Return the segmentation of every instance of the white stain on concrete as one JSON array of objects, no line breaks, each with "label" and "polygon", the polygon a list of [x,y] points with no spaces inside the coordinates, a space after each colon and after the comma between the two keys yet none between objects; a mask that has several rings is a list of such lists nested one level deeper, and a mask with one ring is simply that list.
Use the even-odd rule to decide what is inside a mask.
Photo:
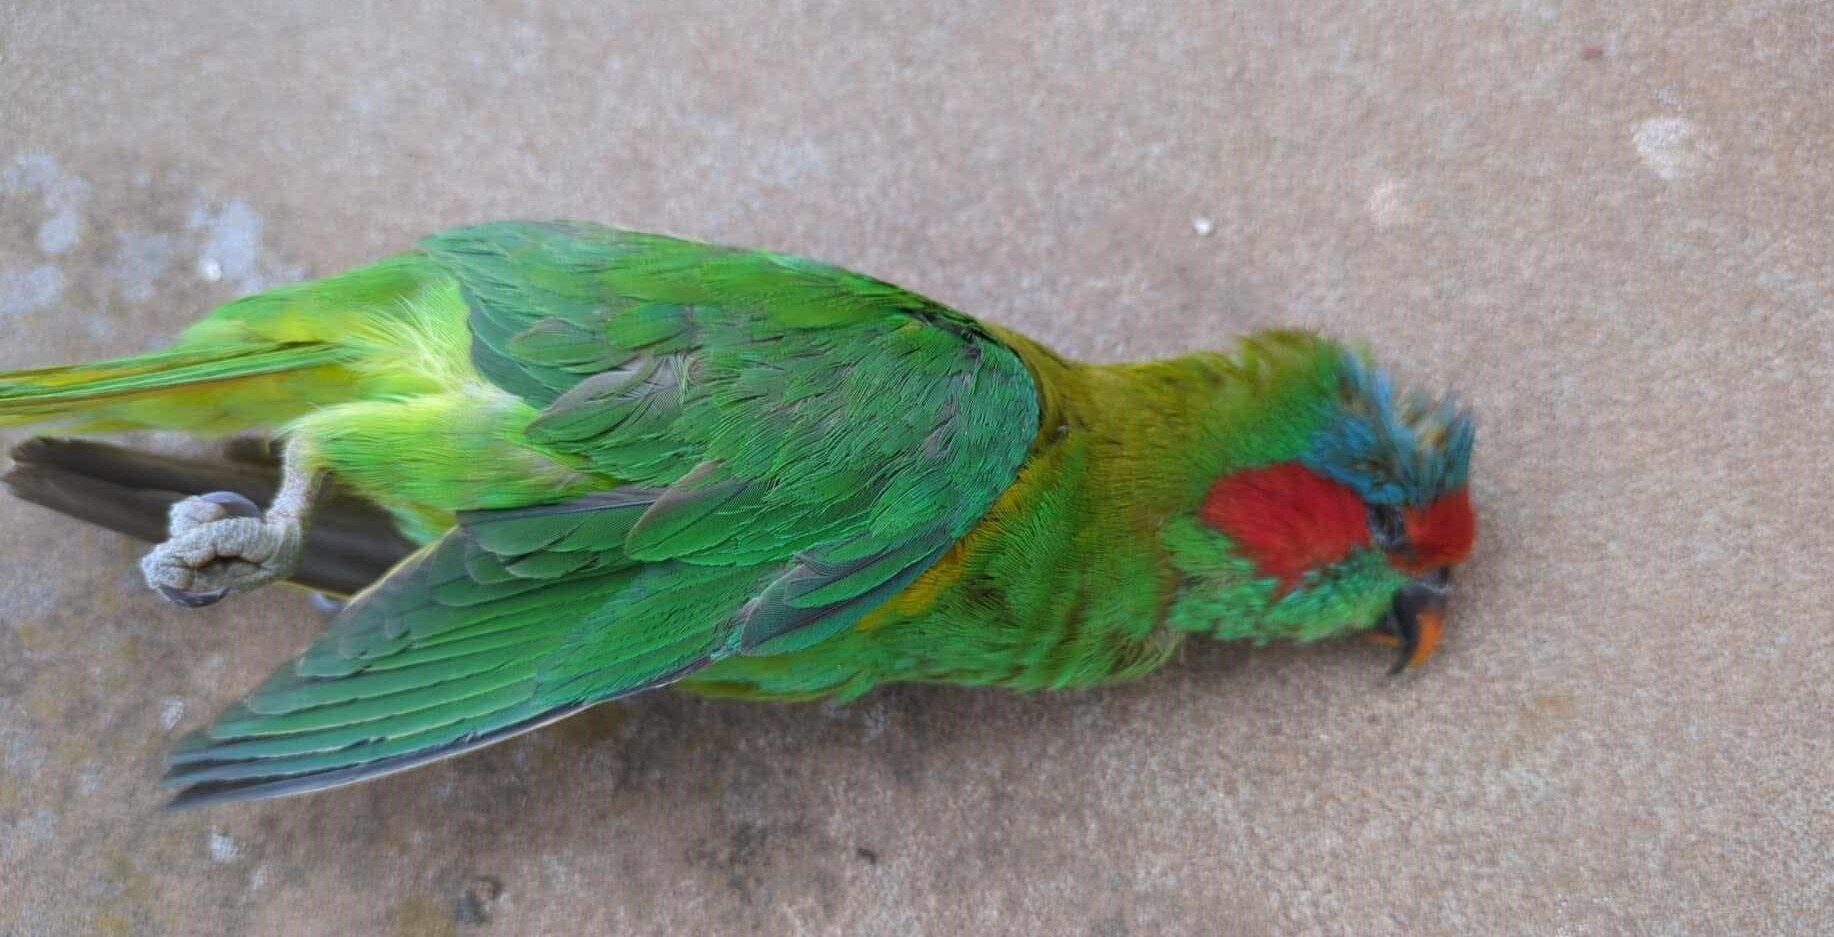
[{"label": "white stain on concrete", "polygon": [[1413,222],[1414,214],[1406,184],[1397,180],[1385,180],[1374,187],[1368,196],[1366,207],[1371,220],[1377,228],[1388,229],[1405,225]]},{"label": "white stain on concrete", "polygon": [[154,297],[157,282],[171,266],[175,249],[173,238],[165,234],[134,231],[116,231],[117,249],[109,263],[108,272],[115,281],[122,297],[132,302],[144,302]]},{"label": "white stain on concrete", "polygon": [[56,835],[61,819],[59,815],[49,808],[41,807],[28,814],[20,815],[10,821],[0,818],[0,858],[10,858],[30,848],[40,846],[52,840]]},{"label": "white stain on concrete", "polygon": [[1634,145],[1645,166],[1662,180],[1675,181],[1693,177],[1709,169],[1714,157],[1714,148],[1702,130],[1688,118],[1676,116],[1646,118],[1638,124],[1632,135]]},{"label": "white stain on concrete", "polygon": [[0,270],[0,315],[20,315],[33,312],[55,304],[61,300],[65,284],[65,278],[60,268],[53,264],[40,264],[29,267]]},{"label": "white stain on concrete", "polygon": [[205,691],[213,693],[218,689],[226,669],[226,661],[223,655],[219,653],[212,653],[207,656],[202,665],[194,674],[194,678]]},{"label": "white stain on concrete", "polygon": [[61,254],[80,242],[82,227],[82,211],[91,194],[89,184],[80,177],[64,171],[53,157],[45,154],[30,154],[15,157],[11,164],[0,170],[0,192],[8,195],[37,194],[46,217],[37,230],[35,242],[41,252],[48,255]]},{"label": "white stain on concrete", "polygon": [[233,838],[219,828],[213,827],[209,830],[208,841],[208,850],[211,860],[216,863],[225,864],[232,862],[240,857],[240,844]]},{"label": "white stain on concrete", "polygon": [[29,729],[0,727],[0,735],[4,735],[5,743],[4,750],[0,750],[0,768],[10,775],[31,776],[43,766],[47,752],[40,744],[36,733]]},{"label": "white stain on concrete", "polygon": [[1199,216],[1192,219],[1192,228],[1199,238],[1208,237],[1213,234],[1216,228],[1215,222],[1211,218]]},{"label": "white stain on concrete", "polygon": [[244,289],[255,290],[261,287],[257,266],[264,223],[260,215],[243,200],[231,200],[215,211],[203,205],[194,207],[191,218],[191,228],[205,232],[206,241],[197,261],[198,274],[208,281],[215,282],[227,278]]},{"label": "white stain on concrete", "polygon": [[186,710],[186,705],[182,697],[166,697],[161,704],[159,720],[162,729],[169,731],[176,727],[183,718]]},{"label": "white stain on concrete", "polygon": [[1562,15],[1563,0],[1504,0],[1502,6],[1520,16],[1532,18],[1543,23],[1553,23],[1559,21]]},{"label": "white stain on concrete", "polygon": [[193,208],[190,219],[190,228],[203,233],[205,240],[197,260],[196,269],[199,276],[210,282],[230,281],[243,293],[257,292],[277,283],[297,279],[300,271],[290,268],[276,268],[262,261],[264,220],[247,202],[233,199],[216,208],[200,203]]},{"label": "white stain on concrete", "polygon": [[76,244],[80,238],[81,215],[73,210],[64,210],[56,213],[41,225],[36,236],[36,244],[41,252],[53,255],[60,254]]}]

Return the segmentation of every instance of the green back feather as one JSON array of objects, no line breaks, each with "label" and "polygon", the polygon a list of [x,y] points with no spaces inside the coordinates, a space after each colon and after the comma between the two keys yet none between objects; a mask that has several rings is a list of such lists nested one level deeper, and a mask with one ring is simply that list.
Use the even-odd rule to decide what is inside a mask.
[{"label": "green back feather", "polygon": [[[930,567],[1009,487],[1039,428],[1037,389],[1019,357],[968,318],[881,282],[807,261],[587,226],[499,224],[450,232],[426,240],[427,256],[456,281],[466,308],[476,372],[535,411],[521,439],[529,451],[582,467],[617,487],[550,506],[460,514],[459,526],[357,601],[301,659],[184,747],[171,772],[185,802],[285,793],[358,779],[484,744],[557,713],[673,681],[718,660],[800,652],[851,626]],[[347,436],[357,408],[323,411],[294,429],[325,441]]]}]

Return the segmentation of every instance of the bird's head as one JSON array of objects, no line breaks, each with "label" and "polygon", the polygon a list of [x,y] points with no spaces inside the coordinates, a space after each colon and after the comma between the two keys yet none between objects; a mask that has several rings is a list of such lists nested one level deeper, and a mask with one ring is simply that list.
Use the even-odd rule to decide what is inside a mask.
[{"label": "bird's head", "polygon": [[1187,578],[1185,616],[1209,616],[1204,628],[1223,638],[1314,640],[1360,630],[1401,649],[1395,671],[1426,661],[1439,643],[1454,568],[1468,556],[1476,534],[1475,518],[1467,492],[1468,467],[1474,435],[1473,417],[1450,399],[1434,401],[1419,393],[1398,391],[1386,373],[1353,354],[1327,348],[1325,365],[1292,380],[1313,386],[1309,392],[1289,396],[1310,401],[1273,410],[1271,434],[1282,439],[1266,457],[1245,459],[1210,481],[1195,512],[1167,534],[1168,547]]}]

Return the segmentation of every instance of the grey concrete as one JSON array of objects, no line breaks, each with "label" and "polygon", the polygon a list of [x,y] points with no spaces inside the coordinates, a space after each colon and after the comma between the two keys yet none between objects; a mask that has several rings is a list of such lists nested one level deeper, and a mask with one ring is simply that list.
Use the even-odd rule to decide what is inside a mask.
[{"label": "grey concrete", "polygon": [[13,502],[0,503],[0,934],[1262,934],[1823,934],[1834,932],[1834,624],[1830,624],[1834,373],[1834,14],[1816,3],[1491,0],[1433,3],[1278,2],[742,5],[725,2],[403,4],[21,2],[0,15],[0,368],[150,348],[214,303],[265,284],[342,269],[447,224],[503,216],[577,216],[808,253],[890,278],[1088,357],[1174,354],[1276,322],[1364,338],[1415,376],[1463,391],[1483,419],[1474,485],[1484,525],[1442,657],[1408,680],[1382,681],[1385,654],[1359,644],[1264,651],[1198,645],[1161,675],[1115,691],[1031,698],[939,688],[884,691],[848,707],[749,707],[656,695],[436,768],[314,798],[161,816],[160,753],[307,641],[319,623],[302,596],[267,594],[193,614],[165,607],[137,588],[136,546]]}]

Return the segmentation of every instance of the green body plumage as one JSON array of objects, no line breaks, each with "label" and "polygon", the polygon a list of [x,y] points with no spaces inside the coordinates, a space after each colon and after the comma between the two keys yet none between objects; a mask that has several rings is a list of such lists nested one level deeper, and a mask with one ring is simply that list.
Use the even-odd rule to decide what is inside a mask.
[{"label": "green body plumage", "polygon": [[[1395,503],[1416,511],[1462,489],[1469,420],[1379,388],[1356,400],[1357,360],[1335,344],[1301,333],[1264,333],[1231,352],[1112,367],[1069,362],[1027,340],[881,282],[806,260],[583,225],[494,224],[434,235],[414,254],[233,302],[186,331],[169,351],[120,361],[0,375],[0,424],[59,418],[86,431],[153,427],[216,435],[254,428],[298,440],[338,480],[389,511],[421,549],[347,607],[311,649],[174,753],[171,778],[192,801],[304,791],[379,774],[502,738],[598,702],[659,685],[743,698],[852,698],[883,682],[918,680],[1032,689],[1089,686],[1155,668],[1192,632],[1242,640],[1311,640],[1374,626],[1413,574],[1365,535],[1287,578],[1229,533],[1307,548],[1303,505],[1232,510],[1213,486],[1244,471],[1320,458],[1321,442],[1443,456],[1444,471]],[[1383,468],[1365,454],[1316,468],[1341,489],[1373,492]],[[1373,433],[1330,434],[1358,408],[1379,410]],[[1418,431],[1406,445],[1382,435]]]}]

